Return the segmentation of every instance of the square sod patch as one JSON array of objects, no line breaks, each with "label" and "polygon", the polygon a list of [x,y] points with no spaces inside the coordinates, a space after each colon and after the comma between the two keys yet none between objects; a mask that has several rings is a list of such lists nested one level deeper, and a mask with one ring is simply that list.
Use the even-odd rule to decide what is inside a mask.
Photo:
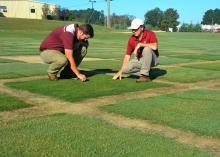
[{"label": "square sod patch", "polygon": [[38,75],[46,74],[47,65],[42,64],[38,64],[20,63],[4,63],[6,64],[1,64],[0,69],[0,79],[6,79],[22,77]]},{"label": "square sod patch", "polygon": [[106,70],[118,70],[120,67],[122,63],[120,62],[122,61],[116,60],[101,60],[99,61],[85,61],[80,64],[79,68],[87,69],[91,69]]},{"label": "square sod patch", "polygon": [[135,80],[136,79],[128,78],[120,80],[114,80],[113,81],[112,76],[101,74],[97,75],[95,75],[91,77],[89,77],[89,81],[85,82],[81,82],[80,80],[68,80],[50,81],[46,79],[41,79],[30,81],[25,82],[9,83],[5,84],[10,87],[20,89],[27,90],[31,92],[38,93],[44,95],[51,96],[65,100],[70,101],[76,101],[83,100],[88,98],[92,98],[102,96],[107,96],[121,94],[123,93],[144,90],[154,88],[166,87],[170,85],[152,82],[146,83],[136,83]]},{"label": "square sod patch", "polygon": [[220,71],[220,62],[216,63],[210,63],[202,64],[188,65],[183,67],[188,67],[196,69],[199,69],[212,70],[215,72],[216,71]]},{"label": "square sod patch", "polygon": [[203,135],[206,135],[215,137],[220,138],[220,103],[219,105],[220,99],[220,92],[211,91],[207,90],[192,90],[194,91],[183,92],[172,94],[159,96],[146,99],[136,100],[132,100],[122,101],[116,104],[101,107],[102,110],[119,114],[132,118],[148,120],[153,123],[158,123],[163,125],[167,125],[171,127],[193,132]]},{"label": "square sod patch", "polygon": [[13,157],[22,156],[26,157],[35,156],[48,156],[59,157],[63,156],[90,157],[136,157],[134,156],[143,157],[147,156],[153,157],[212,157],[211,153],[204,150],[201,150],[192,146],[183,145],[177,142],[173,139],[168,138],[155,134],[144,133],[131,129],[117,128],[101,120],[79,116],[75,116],[60,114],[59,115],[47,116],[43,117],[12,121],[8,123],[4,122],[0,122],[0,140],[1,138],[0,147],[0,156],[8,156]]},{"label": "square sod patch", "polygon": [[[215,72],[217,71],[210,70],[198,69],[182,67],[170,67],[168,68],[164,68],[164,69],[166,72],[166,74],[160,77],[160,79],[167,80],[173,82],[188,83],[192,83],[201,81],[210,80],[219,79],[220,77],[220,73]],[[154,76],[156,71],[152,71],[151,74],[153,76]]]},{"label": "square sod patch", "polygon": [[26,103],[20,100],[15,97],[3,94],[1,94],[0,97],[0,111],[9,111],[18,109],[22,108],[31,107],[32,105]]}]

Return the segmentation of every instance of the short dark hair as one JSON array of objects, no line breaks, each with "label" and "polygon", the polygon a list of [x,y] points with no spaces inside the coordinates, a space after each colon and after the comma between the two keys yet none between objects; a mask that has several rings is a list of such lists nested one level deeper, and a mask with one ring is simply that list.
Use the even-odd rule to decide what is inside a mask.
[{"label": "short dark hair", "polygon": [[79,26],[79,28],[84,34],[89,35],[90,35],[90,38],[93,38],[94,34],[94,32],[93,27],[89,24],[83,24]]}]

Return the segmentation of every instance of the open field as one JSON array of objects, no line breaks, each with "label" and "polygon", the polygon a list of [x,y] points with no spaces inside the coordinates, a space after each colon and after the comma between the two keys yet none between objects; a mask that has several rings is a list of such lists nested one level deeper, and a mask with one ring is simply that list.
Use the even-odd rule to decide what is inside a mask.
[{"label": "open field", "polygon": [[46,72],[47,66],[40,61],[38,49],[40,43],[47,34],[54,28],[68,23],[53,21],[10,19],[0,18],[0,94],[0,140],[0,156],[65,156],[100,157],[107,156],[170,157],[220,157],[220,56],[220,34],[212,33],[157,33],[160,50],[160,65],[151,71],[152,82],[143,84],[137,84],[134,77],[127,76],[123,79],[114,81],[111,78],[121,65],[121,59],[126,48],[127,39],[130,35],[95,25],[95,38],[90,40],[90,46],[87,58],[80,66],[81,71],[87,74],[89,81],[83,83],[78,80],[60,80],[56,82],[52,82],[46,79]]}]

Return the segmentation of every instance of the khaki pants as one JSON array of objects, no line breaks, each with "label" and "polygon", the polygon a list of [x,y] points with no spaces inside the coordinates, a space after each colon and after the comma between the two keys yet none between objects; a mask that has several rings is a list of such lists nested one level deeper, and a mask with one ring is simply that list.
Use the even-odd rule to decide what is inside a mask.
[{"label": "khaki pants", "polygon": [[[65,55],[65,54],[62,53],[56,50],[45,50],[41,52],[40,55],[42,59],[45,63],[49,64],[48,71],[47,69],[48,74],[57,75],[59,78],[62,74],[63,77],[71,77],[75,76],[71,69],[68,61]],[[75,44],[73,52],[73,56],[76,66],[78,67],[81,62],[87,53],[87,46],[84,45],[79,42]]]},{"label": "khaki pants", "polygon": [[152,67],[153,67],[159,64],[159,57],[156,56],[154,52],[150,48],[146,47],[143,49],[142,56],[139,60],[136,58],[129,61],[127,65],[123,68],[123,73],[128,73],[126,74],[132,73],[136,73],[138,72],[143,75],[149,76],[149,72],[151,68]]}]

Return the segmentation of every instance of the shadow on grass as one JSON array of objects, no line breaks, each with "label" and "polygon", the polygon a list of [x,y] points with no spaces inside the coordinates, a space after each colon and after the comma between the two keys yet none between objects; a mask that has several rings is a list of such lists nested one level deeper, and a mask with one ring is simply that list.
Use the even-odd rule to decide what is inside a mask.
[{"label": "shadow on grass", "polygon": [[[88,77],[91,77],[95,75],[102,74],[107,74],[116,73],[117,71],[110,69],[95,69],[93,70],[80,70],[80,72]],[[163,69],[158,68],[155,68],[151,69],[150,73],[150,77],[152,80],[156,79],[156,78],[164,75],[167,74],[167,71]],[[72,74],[68,74],[70,75],[61,75],[61,78],[59,79],[69,79],[76,78],[76,75]],[[128,78],[130,78],[137,79],[139,76],[135,74],[132,74],[127,77]],[[86,80],[89,81],[89,80],[90,79]]]},{"label": "shadow on grass", "polygon": [[150,77],[152,80],[156,79],[156,78],[167,74],[167,71],[163,69],[158,68],[154,68],[152,69],[151,69],[150,73]]},{"label": "shadow on grass", "polygon": [[[152,80],[156,79],[156,78],[164,75],[167,74],[167,71],[163,69],[157,68],[152,68],[150,71],[150,79]],[[126,78],[129,78],[138,79],[140,74],[136,73],[130,75]]]},{"label": "shadow on grass", "polygon": [[[95,69],[93,70],[80,70],[80,73],[84,74],[85,75],[87,76],[85,77],[91,77],[98,74],[116,73],[118,71],[115,71],[111,69]],[[60,79],[68,79],[77,78],[77,76],[71,72],[72,73],[66,74],[68,73],[63,74],[65,73],[61,73]],[[89,79],[86,80],[89,81]]]}]

